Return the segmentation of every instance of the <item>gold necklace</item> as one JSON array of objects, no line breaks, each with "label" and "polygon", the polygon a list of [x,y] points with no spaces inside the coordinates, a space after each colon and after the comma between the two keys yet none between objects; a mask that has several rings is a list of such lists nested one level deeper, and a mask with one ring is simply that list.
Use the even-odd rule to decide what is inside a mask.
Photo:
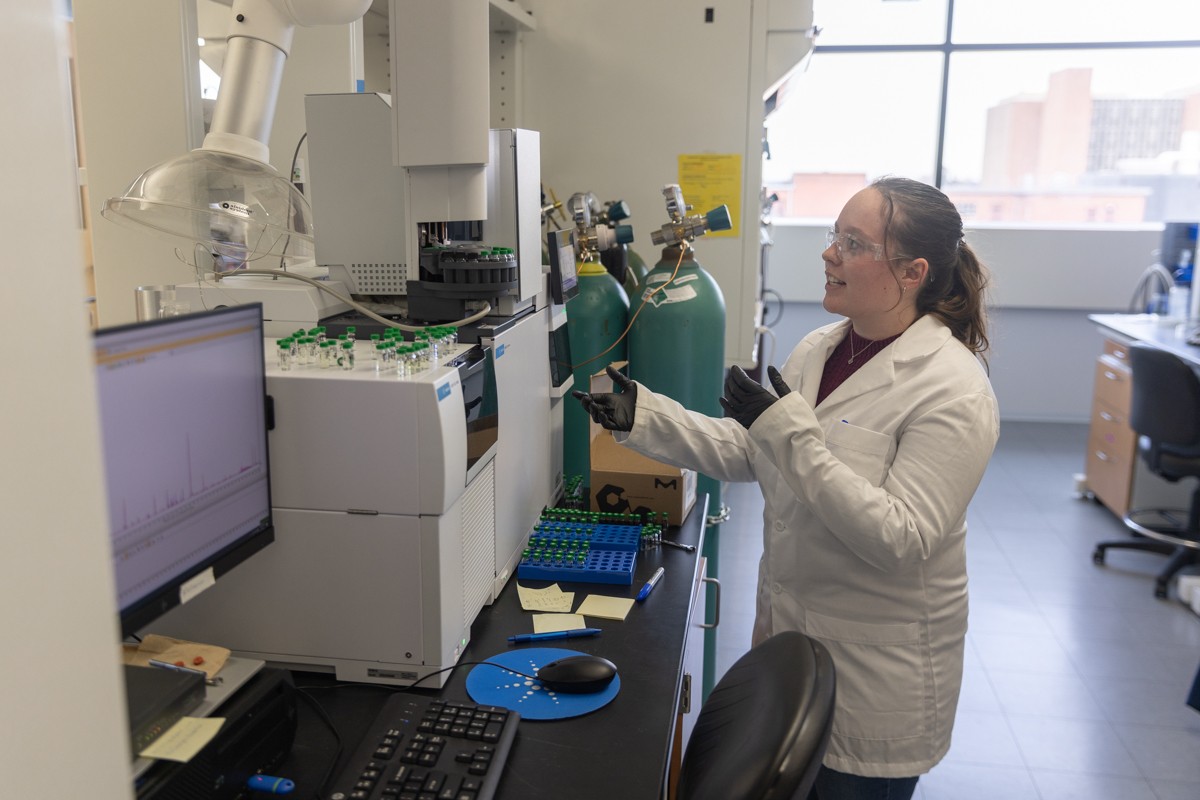
[{"label": "gold necklace", "polygon": [[848,360],[850,364],[854,363],[855,358],[867,350],[874,342],[870,340],[866,340],[866,344],[862,348],[855,351],[854,338],[854,332],[852,327],[849,333],[851,355]]}]

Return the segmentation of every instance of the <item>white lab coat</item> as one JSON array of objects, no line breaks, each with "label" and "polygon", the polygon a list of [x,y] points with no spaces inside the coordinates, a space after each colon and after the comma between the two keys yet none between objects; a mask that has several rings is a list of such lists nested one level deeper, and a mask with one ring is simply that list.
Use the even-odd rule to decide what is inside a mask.
[{"label": "white lab coat", "polygon": [[995,446],[999,428],[996,400],[980,361],[937,319],[924,315],[813,409],[827,356],[846,334],[848,320],[813,331],[797,346],[779,372],[792,391],[762,413],[748,431],[733,419],[706,418],[639,386],[633,430],[619,440],[646,455],[726,481],[759,481],[764,498],[764,551],[760,563],[754,643],[783,630],[799,630],[821,641],[831,651],[837,675],[837,697],[833,733],[824,764],[836,770],[869,777],[905,777],[927,773],[947,752],[960,689],[968,608],[965,545],[967,508]]}]

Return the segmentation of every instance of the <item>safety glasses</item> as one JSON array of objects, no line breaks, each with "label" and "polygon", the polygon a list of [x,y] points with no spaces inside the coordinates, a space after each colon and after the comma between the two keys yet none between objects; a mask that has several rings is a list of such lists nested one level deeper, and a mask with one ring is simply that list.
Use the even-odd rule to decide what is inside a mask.
[{"label": "safety glasses", "polygon": [[902,255],[888,257],[884,256],[884,246],[867,240],[849,233],[840,233],[830,228],[826,235],[827,247],[833,244],[841,260],[858,260],[870,256],[873,261],[906,259],[910,257]]}]

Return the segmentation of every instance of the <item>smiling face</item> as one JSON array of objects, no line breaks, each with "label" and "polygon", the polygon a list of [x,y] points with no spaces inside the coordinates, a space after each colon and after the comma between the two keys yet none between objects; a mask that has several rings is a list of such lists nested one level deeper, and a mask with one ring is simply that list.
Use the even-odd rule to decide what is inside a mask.
[{"label": "smiling face", "polygon": [[890,245],[880,260],[875,260],[873,245],[883,245],[885,241],[885,200],[875,188],[866,188],[853,196],[844,207],[835,224],[835,232],[842,236],[840,252],[837,242],[829,245],[822,254],[826,279],[823,307],[829,312],[849,317],[856,335],[876,340],[900,333],[916,319],[915,301],[917,289],[924,274],[924,259],[896,258],[895,245]]}]

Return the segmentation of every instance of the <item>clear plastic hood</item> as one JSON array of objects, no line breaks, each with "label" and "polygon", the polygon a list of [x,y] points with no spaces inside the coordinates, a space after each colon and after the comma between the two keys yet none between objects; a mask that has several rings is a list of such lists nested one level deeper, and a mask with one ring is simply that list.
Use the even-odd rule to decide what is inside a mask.
[{"label": "clear plastic hood", "polygon": [[313,258],[314,254],[311,208],[304,196],[269,165],[253,159],[214,150],[198,149],[153,166],[133,181],[124,195],[107,199],[101,216],[116,222],[149,228],[162,234],[206,245],[226,269],[235,269],[259,257]]}]

